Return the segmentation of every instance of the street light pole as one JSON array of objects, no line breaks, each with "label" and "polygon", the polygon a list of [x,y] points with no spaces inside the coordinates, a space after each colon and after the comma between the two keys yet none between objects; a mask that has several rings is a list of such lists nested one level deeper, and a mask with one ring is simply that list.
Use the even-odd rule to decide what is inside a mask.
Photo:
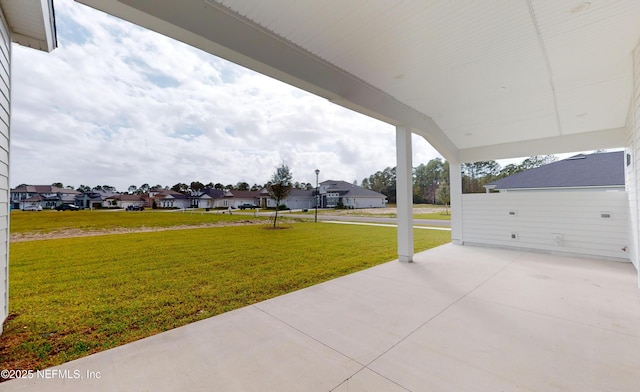
[{"label": "street light pole", "polygon": [[318,169],[315,170],[316,178],[316,194],[315,213],[315,222],[317,222],[318,208],[319,199],[318,184],[318,178],[320,170]]}]

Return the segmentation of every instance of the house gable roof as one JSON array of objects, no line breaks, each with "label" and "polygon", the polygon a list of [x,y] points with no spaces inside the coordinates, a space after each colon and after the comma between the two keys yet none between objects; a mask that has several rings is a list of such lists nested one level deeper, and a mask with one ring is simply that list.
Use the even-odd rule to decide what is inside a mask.
[{"label": "house gable roof", "polygon": [[604,187],[625,186],[624,163],[624,154],[622,150],[617,152],[599,153],[584,155],[580,154],[569,158],[523,172],[492,182],[486,185],[495,185],[495,190],[506,189],[524,189],[557,188]]}]

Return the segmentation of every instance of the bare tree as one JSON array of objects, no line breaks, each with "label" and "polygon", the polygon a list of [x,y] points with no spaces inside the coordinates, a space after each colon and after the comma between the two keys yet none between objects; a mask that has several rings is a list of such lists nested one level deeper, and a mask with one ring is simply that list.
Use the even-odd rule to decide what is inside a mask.
[{"label": "bare tree", "polygon": [[292,188],[292,174],[288,166],[284,163],[277,167],[276,168],[276,172],[272,176],[267,188],[271,197],[276,201],[276,209],[273,226],[275,229],[277,220],[279,207],[281,201],[286,199]]}]

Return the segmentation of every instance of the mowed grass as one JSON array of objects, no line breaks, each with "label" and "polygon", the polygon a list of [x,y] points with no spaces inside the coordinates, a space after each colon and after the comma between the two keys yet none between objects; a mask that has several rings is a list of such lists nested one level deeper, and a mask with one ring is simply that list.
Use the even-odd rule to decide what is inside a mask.
[{"label": "mowed grass", "polygon": [[420,214],[413,214],[413,218],[416,219],[420,219],[439,220],[450,220],[451,218],[450,214],[448,214],[444,212],[434,212],[436,213]]},{"label": "mowed grass", "polygon": [[[392,260],[397,257],[395,228],[314,223],[296,223],[284,230],[267,230],[263,225],[253,225],[56,239],[14,243],[10,247],[10,314],[0,341],[0,364],[9,369],[42,369],[254,303]],[[415,229],[415,250],[424,250],[450,241],[450,232]]]},{"label": "mowed grass", "polygon": [[11,233],[46,233],[71,229],[77,229],[86,231],[125,228],[132,229],[146,227],[170,227],[180,225],[194,226],[204,224],[212,224],[222,222],[229,222],[245,220],[252,217],[224,214],[218,212],[210,213],[205,213],[198,211],[175,211],[171,210],[165,211],[150,210],[140,211],[87,210],[75,211],[64,211],[47,210],[39,212],[27,211],[11,211]]}]

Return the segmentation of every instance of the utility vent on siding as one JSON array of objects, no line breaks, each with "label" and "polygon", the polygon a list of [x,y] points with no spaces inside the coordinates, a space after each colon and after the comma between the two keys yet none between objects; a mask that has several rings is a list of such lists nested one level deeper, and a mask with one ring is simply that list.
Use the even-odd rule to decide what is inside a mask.
[{"label": "utility vent on siding", "polygon": [[612,216],[610,212],[606,212],[607,211],[603,212],[600,212],[600,217],[604,219],[611,219]]},{"label": "utility vent on siding", "polygon": [[509,211],[508,214],[510,216],[517,216],[517,211]]}]

